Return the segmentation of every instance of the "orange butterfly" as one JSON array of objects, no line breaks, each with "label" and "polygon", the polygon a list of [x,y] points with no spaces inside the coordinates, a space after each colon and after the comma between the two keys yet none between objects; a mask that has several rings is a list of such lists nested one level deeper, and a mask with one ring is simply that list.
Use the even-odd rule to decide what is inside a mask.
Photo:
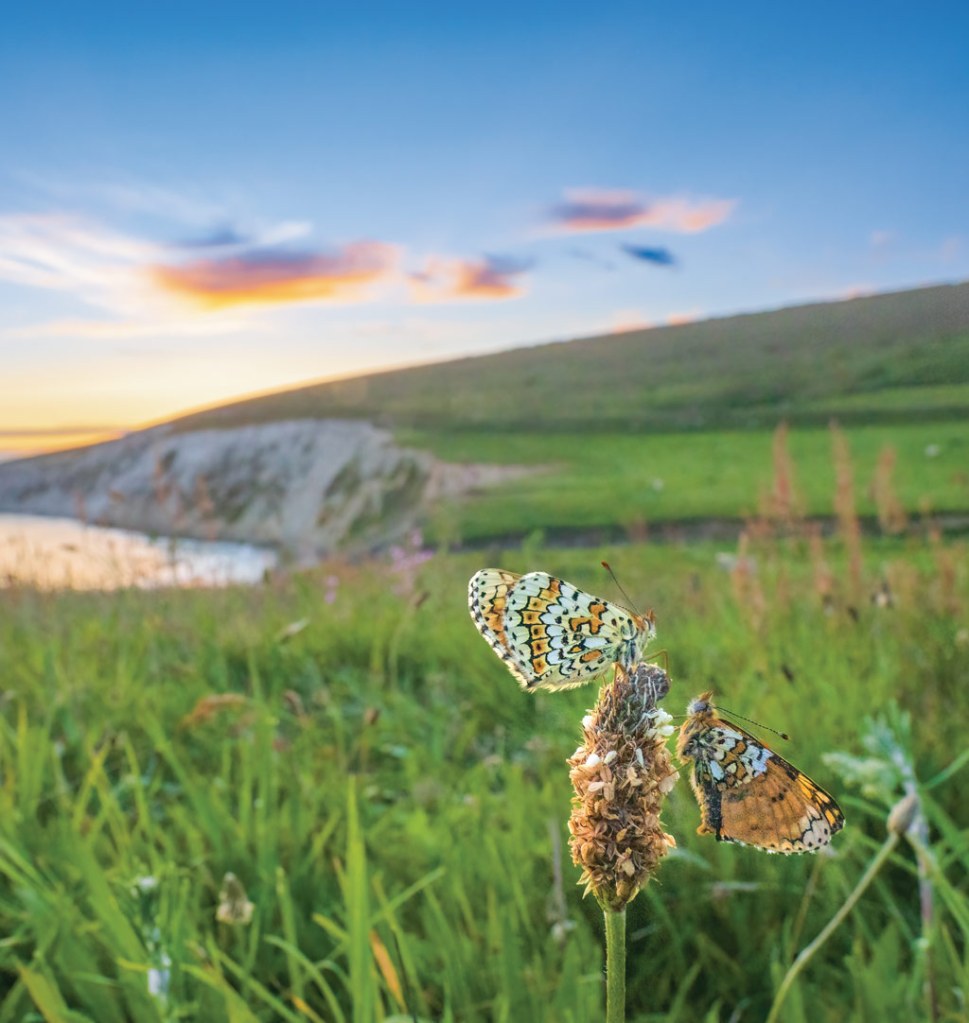
[{"label": "orange butterfly", "polygon": [[833,798],[804,774],[739,726],[718,717],[709,691],[691,701],[676,744],[679,760],[694,762],[691,785],[702,812],[698,834],[714,834],[717,840],[749,845],[770,852],[793,853],[814,852],[827,845],[844,824],[844,815]]}]

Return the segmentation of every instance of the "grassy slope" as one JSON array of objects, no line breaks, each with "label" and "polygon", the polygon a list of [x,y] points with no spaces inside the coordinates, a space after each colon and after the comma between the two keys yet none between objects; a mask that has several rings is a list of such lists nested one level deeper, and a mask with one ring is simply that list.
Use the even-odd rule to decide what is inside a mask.
[{"label": "grassy slope", "polygon": [[[435,558],[414,583],[423,603],[393,593],[400,580],[385,567],[338,567],[252,591],[59,596],[0,591],[0,934],[0,1023],[44,1019],[303,1023],[307,1020],[575,1023],[601,1018],[601,921],[592,900],[582,900],[567,853],[556,883],[555,846],[563,847],[570,792],[565,764],[593,690],[534,697],[523,694],[473,629],[464,608],[464,582],[479,562],[464,556]],[[771,857],[695,836],[698,811],[684,782],[673,793],[663,821],[680,846],[630,912],[630,1021],[675,1023],[764,1017],[785,965],[841,904],[884,836],[886,805],[843,780],[822,754],[840,748],[859,755],[866,716],[911,711],[913,759],[921,779],[934,779],[964,748],[966,619],[969,591],[964,552],[929,546],[871,546],[867,581],[888,577],[896,602],[889,610],[853,602],[838,546],[825,551],[836,585],[827,611],[818,600],[817,573],[799,544],[758,547],[758,574],[746,584],[715,567],[707,547],[521,553],[508,568],[543,566],[595,591],[612,593],[596,562],[611,556],[630,592],[656,607],[675,682],[668,709],[678,713],[691,695],[712,685],[727,705],[793,732],[785,753],[838,795],[850,822],[831,857]],[[912,854],[905,847],[802,978],[781,1017],[788,1023],[926,1018],[923,985],[930,962],[944,1019],[958,1019],[960,990],[969,988],[969,858],[964,829],[963,770],[926,792],[939,874],[935,920],[923,931]],[[225,871],[239,876],[256,906],[252,925],[233,930],[213,919]],[[167,1002],[149,997],[146,970],[171,969]],[[237,699],[187,721],[198,701],[213,693]],[[280,627],[305,617],[310,625],[289,641],[278,639]],[[326,573],[340,576],[333,604],[324,599]],[[156,882],[138,895],[131,887],[144,876]]]},{"label": "grassy slope", "polygon": [[[455,508],[439,509],[431,524],[432,535],[472,542],[522,536],[540,528],[558,536],[571,531],[641,529],[642,524],[752,515],[770,482],[771,431],[782,418],[796,426],[790,442],[805,510],[812,515],[831,513],[830,439],[823,428],[834,415],[848,431],[860,481],[867,485],[886,446],[896,451],[895,488],[907,512],[969,510],[969,284],[924,289],[543,346],[320,385],[230,405],[179,420],[178,428],[218,426],[315,415],[366,416],[395,427],[402,440],[453,461],[527,464],[541,468],[531,477],[473,496]],[[874,510],[871,495],[862,486],[860,511],[869,516]]]},{"label": "grassy slope", "polygon": [[[233,425],[312,416],[361,416],[396,426],[503,429],[671,430],[701,428],[773,426],[780,415],[793,422],[824,423],[835,408],[844,418],[903,420],[911,408],[940,419],[966,412],[969,385],[969,284],[923,289],[526,348],[485,356],[332,382],[245,401],[179,419],[179,428]],[[877,396],[889,388],[894,393],[888,402]]]}]

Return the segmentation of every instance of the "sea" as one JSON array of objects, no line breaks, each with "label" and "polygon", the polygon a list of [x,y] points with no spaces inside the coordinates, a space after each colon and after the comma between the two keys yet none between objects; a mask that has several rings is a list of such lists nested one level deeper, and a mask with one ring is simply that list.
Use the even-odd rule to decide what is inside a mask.
[{"label": "sea", "polygon": [[19,514],[0,514],[0,588],[26,586],[47,589],[108,590],[131,587],[207,587],[258,583],[278,565],[275,551],[251,544],[151,536],[132,531],[91,525],[73,519]]}]

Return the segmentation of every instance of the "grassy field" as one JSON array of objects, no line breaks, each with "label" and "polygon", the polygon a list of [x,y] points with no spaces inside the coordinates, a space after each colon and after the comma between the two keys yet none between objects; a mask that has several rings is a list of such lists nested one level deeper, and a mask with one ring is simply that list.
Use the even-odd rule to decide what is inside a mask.
[{"label": "grassy field", "polygon": [[[550,536],[597,530],[639,535],[652,524],[698,524],[711,518],[750,518],[768,508],[777,474],[773,432],[723,432],[651,435],[579,434],[409,433],[402,438],[449,461],[534,466],[538,471],[504,485],[480,490],[455,506],[439,510],[434,529],[464,542],[479,543],[493,538],[522,537],[540,529]],[[857,489],[857,512],[867,517],[877,516],[880,496],[878,465],[889,448],[895,457],[889,484],[900,506],[915,517],[934,512],[965,512],[969,507],[969,421],[857,427],[845,432]],[[784,444],[801,513],[813,516],[832,516],[836,469],[832,453],[835,438],[829,429],[792,430]]]},{"label": "grassy field", "polygon": [[[566,844],[570,791],[566,766],[595,687],[559,694],[524,695],[474,630],[465,610],[465,584],[480,558],[440,554],[425,563],[336,564],[254,589],[90,595],[0,591],[0,1021],[97,1021],[476,1021],[579,1023],[602,1018],[602,919],[592,899],[582,900]],[[772,857],[694,835],[699,813],[684,780],[669,799],[663,821],[679,846],[629,912],[629,1019],[640,1022],[762,1020],[790,961],[842,905],[884,840],[888,808],[903,792],[891,762],[910,764],[931,830],[922,904],[917,860],[903,841],[849,917],[798,980],[779,1018],[786,1022],[965,1020],[969,975],[969,840],[964,802],[968,583],[965,549],[931,539],[849,541],[764,537],[746,549],[757,571],[725,571],[707,545],[582,550],[524,549],[507,558],[510,569],[547,568],[593,591],[616,596],[597,561],[607,555],[638,602],[655,607],[674,682],[667,707],[676,714],[696,692],[713,686],[725,705],[794,733],[783,752],[837,795],[849,818],[829,857]],[[254,906],[247,925],[217,922],[222,878],[235,873]]]}]

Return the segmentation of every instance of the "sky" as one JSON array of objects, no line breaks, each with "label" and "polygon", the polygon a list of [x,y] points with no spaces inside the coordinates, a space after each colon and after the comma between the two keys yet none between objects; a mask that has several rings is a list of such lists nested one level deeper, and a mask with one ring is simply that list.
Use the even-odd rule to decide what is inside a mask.
[{"label": "sky", "polygon": [[0,450],[21,453],[80,443],[248,393],[529,344],[969,278],[969,10],[959,4],[559,3],[221,3],[90,3],[7,5],[0,39]]}]

